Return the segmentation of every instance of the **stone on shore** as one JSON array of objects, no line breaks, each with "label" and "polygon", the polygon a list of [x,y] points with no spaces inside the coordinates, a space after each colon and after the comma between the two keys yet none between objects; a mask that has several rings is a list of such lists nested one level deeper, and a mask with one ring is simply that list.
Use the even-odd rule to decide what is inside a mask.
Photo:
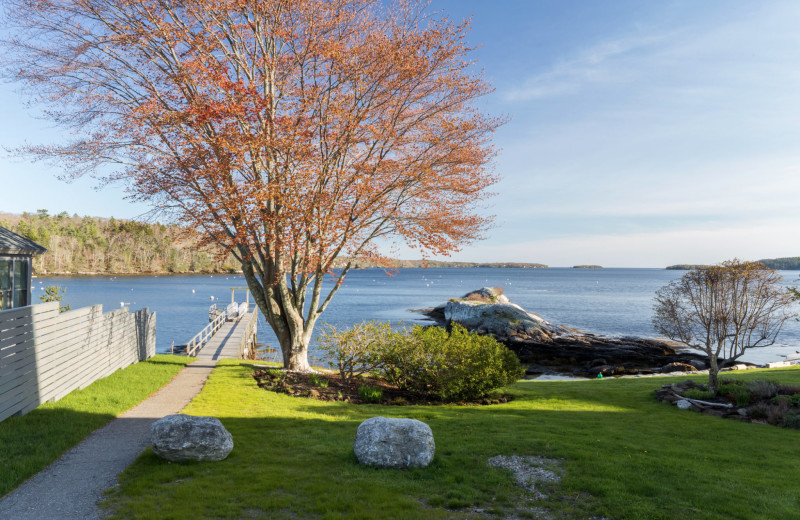
[{"label": "stone on shore", "polygon": [[175,462],[190,461],[223,461],[233,449],[233,438],[218,419],[212,417],[194,416],[177,414],[166,416],[158,420],[151,425],[151,440],[154,453],[164,459]]},{"label": "stone on shore", "polygon": [[444,315],[446,322],[457,322],[467,329],[494,336],[501,341],[513,338],[523,338],[527,340],[551,341],[553,336],[567,331],[546,321],[536,314],[528,312],[518,305],[511,303],[499,288],[484,287],[467,294],[460,298],[451,300],[445,304]]},{"label": "stone on shore", "polygon": [[660,340],[634,337],[611,337],[574,330],[553,324],[509,301],[500,288],[483,287],[460,298],[455,298],[441,305],[423,312],[443,326],[458,323],[471,331],[491,335],[515,352],[521,362],[527,364],[529,373],[567,370],[575,375],[594,378],[599,374],[605,376],[639,375],[658,373],[665,369],[689,371],[706,369],[704,356],[677,349],[675,345]]},{"label": "stone on shore", "polygon": [[403,469],[418,467],[426,467],[433,459],[435,447],[432,431],[428,425],[418,420],[398,418],[388,418],[379,416],[368,419],[361,423],[357,430],[354,443],[354,451],[356,456],[361,464],[380,468]]}]

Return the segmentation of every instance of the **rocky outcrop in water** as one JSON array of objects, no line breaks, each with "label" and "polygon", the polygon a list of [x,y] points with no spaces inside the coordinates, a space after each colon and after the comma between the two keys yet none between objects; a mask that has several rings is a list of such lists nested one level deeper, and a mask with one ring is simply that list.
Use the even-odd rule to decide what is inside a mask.
[{"label": "rocky outcrop in water", "polygon": [[500,288],[489,288],[485,287],[423,312],[444,326],[454,322],[462,325],[469,330],[492,335],[515,352],[522,362],[528,365],[528,373],[560,372],[588,377],[655,373],[662,372],[665,368],[689,372],[706,368],[704,357],[697,354],[686,352],[664,341],[632,337],[610,337],[573,330],[553,324],[509,301]]}]

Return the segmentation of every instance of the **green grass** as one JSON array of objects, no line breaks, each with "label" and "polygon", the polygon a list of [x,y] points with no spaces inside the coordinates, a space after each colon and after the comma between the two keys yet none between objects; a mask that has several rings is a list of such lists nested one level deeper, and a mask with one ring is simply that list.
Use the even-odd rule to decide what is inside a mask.
[{"label": "green grass", "polygon": [[75,390],[57,402],[45,403],[24,416],[11,417],[0,423],[0,497],[11,491],[27,479],[48,465],[95,430],[145,399],[171,380],[192,358],[162,355],[157,355],[150,360],[132,365],[92,384],[82,390]]},{"label": "green grass", "polygon": [[[796,487],[800,477],[800,431],[722,419],[681,410],[655,400],[653,389],[681,378],[608,379],[577,382],[521,382],[511,387],[514,402],[490,406],[424,406],[392,407],[316,401],[267,392],[256,387],[249,368],[230,362],[219,365],[186,413],[219,417],[233,435],[236,448],[225,461],[214,463],[168,464],[148,450],[120,476],[121,484],[104,503],[117,518],[232,518],[417,519],[502,517],[521,505],[546,507],[560,517],[587,518],[597,514],[612,519],[800,519],[800,497]],[[434,433],[437,453],[430,467],[405,471],[382,470],[359,466],[351,448],[359,422],[378,415],[415,418],[429,423]],[[563,460],[564,478],[545,502],[526,503],[508,471],[488,468],[487,459],[496,455],[538,455]],[[783,369],[736,374],[729,377],[748,379],[759,377],[786,383],[800,383],[800,369]],[[484,517],[473,513],[472,506],[486,510]]]}]

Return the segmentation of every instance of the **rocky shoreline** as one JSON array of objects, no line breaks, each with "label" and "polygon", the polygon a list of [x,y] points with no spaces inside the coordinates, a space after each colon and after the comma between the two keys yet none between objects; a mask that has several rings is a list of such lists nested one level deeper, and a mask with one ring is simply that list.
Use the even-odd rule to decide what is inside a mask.
[{"label": "rocky shoreline", "polygon": [[653,339],[630,337],[611,337],[574,330],[553,324],[509,301],[500,288],[484,287],[431,309],[417,310],[444,327],[454,322],[462,325],[469,330],[492,335],[516,353],[522,363],[527,365],[527,374],[558,374],[582,377],[641,375],[674,372],[693,372],[707,369],[705,356],[684,350],[672,343]]}]

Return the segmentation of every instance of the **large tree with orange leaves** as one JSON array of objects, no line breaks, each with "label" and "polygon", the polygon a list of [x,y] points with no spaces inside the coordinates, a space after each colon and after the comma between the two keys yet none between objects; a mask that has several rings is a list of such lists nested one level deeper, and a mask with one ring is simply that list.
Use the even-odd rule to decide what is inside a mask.
[{"label": "large tree with orange leaves", "polygon": [[23,151],[43,159],[55,159],[73,176],[91,173],[128,182],[131,195],[202,231],[208,240],[232,251],[241,262],[249,289],[280,341],[286,368],[308,371],[307,349],[314,325],[335,294],[351,264],[345,266],[325,292],[322,284],[337,258],[379,257],[375,239],[401,241],[425,253],[446,254],[481,236],[490,220],[478,212],[487,188],[497,180],[488,167],[494,155],[490,135],[502,121],[480,112],[475,103],[490,87],[472,68],[464,38],[468,23],[456,24],[411,0],[389,4],[381,0],[4,0],[6,24],[16,29],[6,42],[5,70],[23,83],[53,121],[72,130],[77,138],[63,145],[34,145]]}]

